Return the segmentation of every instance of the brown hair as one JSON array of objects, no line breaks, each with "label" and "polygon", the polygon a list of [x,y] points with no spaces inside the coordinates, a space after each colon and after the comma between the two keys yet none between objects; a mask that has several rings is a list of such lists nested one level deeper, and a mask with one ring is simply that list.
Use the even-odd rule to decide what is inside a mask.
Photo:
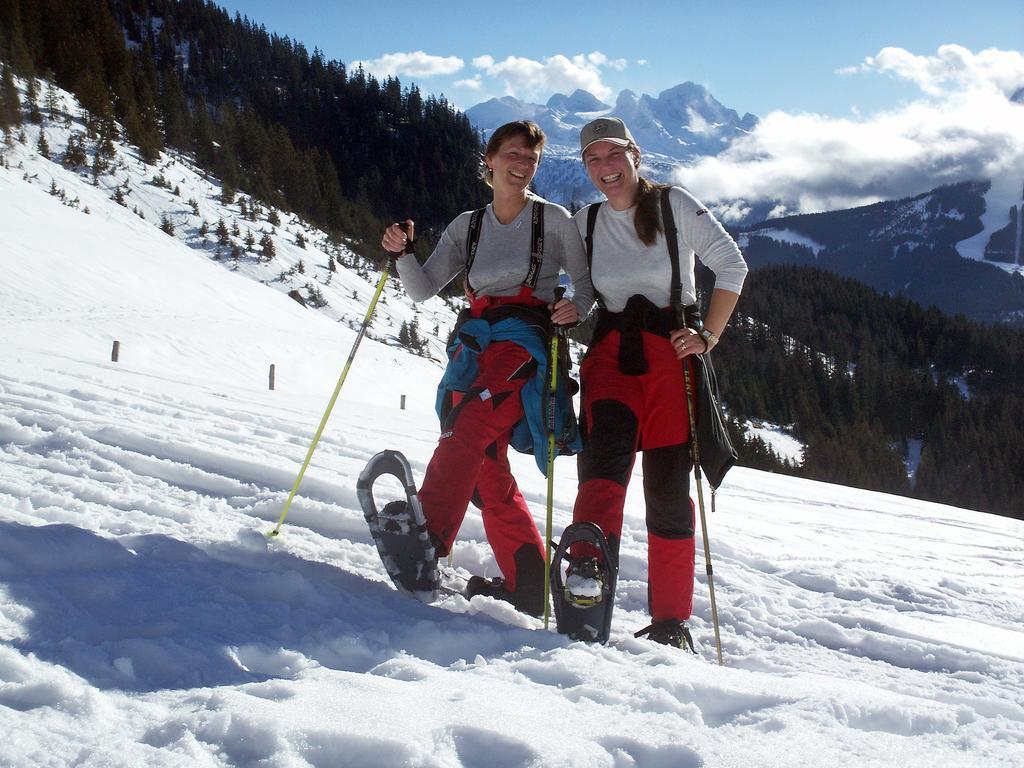
[{"label": "brown hair", "polygon": [[528,148],[543,151],[546,140],[546,136],[542,129],[535,122],[527,120],[520,120],[507,123],[496,129],[488,141],[482,157],[480,174],[482,179],[490,186],[492,177],[492,172],[486,164],[486,158],[496,153],[503,143],[511,138],[522,137]]},{"label": "brown hair", "polygon": [[634,223],[637,236],[647,247],[654,243],[658,234],[664,231],[664,226],[660,216],[660,196],[663,189],[668,189],[670,185],[653,183],[640,176],[636,197],[636,209],[634,219]]}]

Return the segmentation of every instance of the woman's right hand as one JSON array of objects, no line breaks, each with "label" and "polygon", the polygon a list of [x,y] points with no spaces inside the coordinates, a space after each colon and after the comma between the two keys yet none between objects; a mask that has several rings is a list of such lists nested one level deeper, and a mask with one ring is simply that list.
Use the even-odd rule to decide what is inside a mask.
[{"label": "woman's right hand", "polygon": [[410,218],[405,221],[405,230],[403,230],[402,225],[395,223],[389,226],[385,231],[382,237],[381,243],[381,247],[385,250],[393,254],[400,255],[404,253],[407,243],[414,239],[414,223]]}]

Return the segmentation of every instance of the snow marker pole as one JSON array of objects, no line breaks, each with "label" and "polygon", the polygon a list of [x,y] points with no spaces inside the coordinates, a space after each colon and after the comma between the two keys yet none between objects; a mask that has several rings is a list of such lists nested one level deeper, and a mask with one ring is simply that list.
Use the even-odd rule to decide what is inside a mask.
[{"label": "snow marker pole", "polygon": [[710,600],[717,654],[717,660],[720,667],[724,664],[723,660],[718,617],[713,578],[713,572],[703,496],[701,468],[699,459],[700,455],[695,416],[694,397],[694,389],[689,362],[683,360],[683,369],[690,428],[690,434],[703,541],[706,569],[708,580]]},{"label": "snow marker pole", "polygon": [[318,427],[275,527],[265,535],[270,538],[278,536],[281,528],[306,471],[312,456],[326,426],[328,420],[350,369],[357,350],[368,328],[371,318],[390,273],[391,268],[395,255],[391,254],[383,270],[375,291],[340,376]]},{"label": "snow marker pole", "polygon": [[[549,351],[549,368],[547,414],[548,440],[546,525],[545,538],[544,599],[544,609],[543,618],[545,631],[549,628],[550,612],[550,573],[553,518],[553,473],[555,453],[556,405],[559,341],[565,330],[557,325],[552,332]],[[565,288],[561,286],[555,289],[554,305],[564,296]]]}]

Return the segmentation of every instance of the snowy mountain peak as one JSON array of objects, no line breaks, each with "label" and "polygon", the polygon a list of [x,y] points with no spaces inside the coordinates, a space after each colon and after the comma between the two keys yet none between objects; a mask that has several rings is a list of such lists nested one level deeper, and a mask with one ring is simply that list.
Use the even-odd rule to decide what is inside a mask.
[{"label": "snowy mountain peak", "polygon": [[548,101],[546,106],[553,111],[564,112],[589,113],[605,111],[611,109],[611,105],[606,104],[589,92],[581,89],[576,89],[571,95],[567,96],[561,93],[554,94]]},{"label": "snowy mountain peak", "polygon": [[579,88],[569,96],[556,92],[544,105],[524,102],[512,97],[494,98],[466,110],[466,115],[485,138],[501,125],[512,120],[529,119],[537,122],[548,136],[546,158],[538,173],[536,187],[541,194],[564,205],[593,200],[597,197],[576,157],[580,128],[597,116],[609,115],[621,118],[626,122],[645,155],[648,175],[655,180],[668,180],[672,168],[681,162],[691,162],[700,157],[716,155],[725,150],[733,139],[746,134],[757,124],[757,118],[749,113],[741,117],[736,111],[724,106],[702,85],[686,81],[663,91],[656,97],[626,89],[620,92],[612,106]]}]

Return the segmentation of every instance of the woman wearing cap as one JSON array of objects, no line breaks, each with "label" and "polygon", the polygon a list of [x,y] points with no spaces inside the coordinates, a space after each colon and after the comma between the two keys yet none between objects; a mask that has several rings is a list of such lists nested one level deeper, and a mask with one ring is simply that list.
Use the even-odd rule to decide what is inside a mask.
[{"label": "woman wearing cap", "polygon": [[[449,553],[471,500],[482,509],[484,528],[504,579],[471,578],[468,594],[486,594],[509,601],[524,612],[540,616],[544,607],[544,542],[510,471],[507,450],[515,426],[536,412],[529,399],[543,390],[547,339],[553,325],[571,325],[591,312],[593,292],[580,236],[567,210],[533,194],[528,188],[537,170],[545,140],[544,132],[533,122],[518,121],[498,127],[485,148],[481,175],[493,191],[492,202],[479,212],[465,211],[447,226],[431,256],[421,266],[413,255],[399,258],[396,268],[410,297],[415,301],[430,299],[465,269],[469,310],[464,310],[449,348],[450,361],[438,403],[443,432],[427,468],[419,496],[437,555]],[[392,253],[402,253],[414,233],[411,219],[403,227],[394,223],[384,233],[381,246]],[[575,289],[571,300],[555,299],[560,270],[569,275]],[[477,363],[468,373],[460,367],[469,360]],[[450,385],[457,369],[463,384]]]},{"label": "woman wearing cap", "polygon": [[[694,577],[694,513],[689,494],[690,438],[683,370],[689,356],[706,352],[715,347],[736,305],[748,269],[738,247],[713,215],[683,188],[652,184],[640,175],[641,153],[628,128],[617,118],[601,118],[588,123],[581,132],[581,157],[593,185],[608,198],[597,210],[588,249],[592,280],[599,304],[596,331],[580,371],[583,394],[581,414],[584,448],[578,459],[579,485],[573,521],[592,521],[602,527],[617,558],[626,490],[637,450],[641,450],[648,536],[648,593],[652,625],[639,633],[664,644],[693,647],[686,624],[691,612]],[[679,241],[681,304],[696,305],[695,254],[715,273],[716,282],[702,332],[686,327],[671,295],[672,266],[660,209],[662,193],[667,194]],[[575,214],[580,232],[586,237],[592,205]],[[570,566],[587,573],[585,560]]]}]

